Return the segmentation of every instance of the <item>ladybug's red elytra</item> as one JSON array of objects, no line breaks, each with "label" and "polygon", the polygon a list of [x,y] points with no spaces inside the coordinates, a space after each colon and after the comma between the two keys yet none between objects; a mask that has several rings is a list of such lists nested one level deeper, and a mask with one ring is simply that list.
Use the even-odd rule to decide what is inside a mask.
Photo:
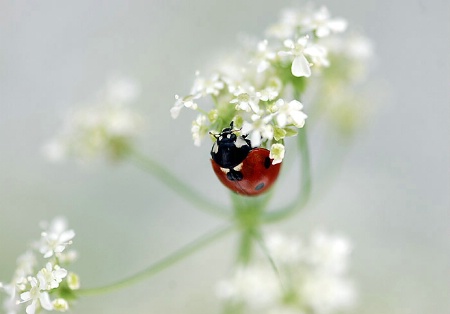
[{"label": "ladybug's red elytra", "polygon": [[222,183],[231,190],[239,194],[250,196],[256,196],[268,190],[276,180],[280,171],[281,163],[273,165],[273,159],[269,158],[270,151],[264,148],[252,148],[250,140],[246,139],[247,135],[238,136],[234,133],[239,130],[233,130],[233,122],[231,122],[229,128],[224,128],[220,134],[213,134],[216,140],[211,149],[211,162],[214,172]]}]

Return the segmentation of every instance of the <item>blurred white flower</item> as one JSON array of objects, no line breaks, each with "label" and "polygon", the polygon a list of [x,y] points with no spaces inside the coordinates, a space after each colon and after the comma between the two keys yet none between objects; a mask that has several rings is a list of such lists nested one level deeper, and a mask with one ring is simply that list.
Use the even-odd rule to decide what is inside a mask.
[{"label": "blurred white flower", "polygon": [[78,275],[72,272],[69,272],[67,275],[67,282],[68,286],[71,290],[75,290],[79,289],[81,284],[80,285],[80,280]]},{"label": "blurred white flower", "polygon": [[49,258],[55,254],[63,252],[66,247],[71,244],[74,237],[76,233],[71,229],[67,230],[67,223],[65,219],[60,217],[56,217],[58,218],[53,219],[46,231],[41,233],[41,240],[37,245],[39,250],[43,255],[44,258]]},{"label": "blurred white flower", "polygon": [[100,156],[104,156],[114,159],[118,159],[125,155],[131,145],[132,140],[139,132],[141,128],[141,118],[129,108],[129,103],[135,100],[138,95],[138,88],[131,79],[114,79],[109,81],[106,88],[99,93],[99,97],[92,102],[90,106],[72,111],[66,118],[63,128],[59,135],[49,141],[43,148],[44,155],[51,161],[60,161],[68,157],[74,157],[81,161],[88,161]]},{"label": "blurred white flower", "polygon": [[346,272],[348,258],[352,250],[349,240],[341,236],[331,236],[321,231],[317,231],[312,234],[310,245],[305,258],[310,263],[321,270],[322,272],[340,274]]},{"label": "blurred white flower", "polygon": [[68,302],[65,299],[59,298],[54,300],[53,299],[52,304],[53,308],[55,311],[64,312],[68,310],[69,308]]},{"label": "blurred white flower", "polygon": [[17,294],[16,288],[14,284],[11,284],[5,285],[0,282],[0,291],[2,290],[6,293],[6,297],[3,303],[3,310],[4,308],[6,314],[16,314],[19,310],[19,306],[16,294]]},{"label": "blurred white flower", "polygon": [[276,263],[285,264],[293,264],[299,262],[301,255],[301,251],[303,247],[300,239],[292,237],[288,237],[280,233],[271,233],[265,237],[265,243],[267,247],[269,254],[274,258]]},{"label": "blurred white flower", "polygon": [[105,99],[108,103],[115,104],[128,104],[133,102],[139,97],[140,93],[140,87],[138,82],[132,78],[116,76],[108,79],[104,93],[105,93]]},{"label": "blurred white flower", "polygon": [[334,18],[332,19],[328,10],[325,6],[321,6],[319,10],[305,18],[302,22],[302,26],[309,30],[313,30],[316,36],[320,38],[328,36],[332,33],[337,33],[344,32],[347,27],[347,20],[340,18]]},{"label": "blurred white flower", "polygon": [[196,74],[197,78],[195,79],[193,89],[192,87],[191,94],[194,95],[202,95],[200,96],[212,95],[217,96],[219,93],[224,87],[224,83],[225,82],[221,81],[220,76],[216,73],[211,76],[212,77],[207,78],[201,77],[198,71]]},{"label": "blurred white flower", "polygon": [[258,73],[264,72],[266,70],[271,66],[271,61],[275,59],[276,55],[276,53],[270,49],[270,47],[267,40],[263,40],[257,44],[257,48],[254,55],[253,59],[251,59],[250,63],[256,65],[256,69]]},{"label": "blurred white flower", "polygon": [[348,309],[354,305],[356,297],[354,288],[350,281],[345,278],[338,276],[334,276],[319,271],[319,272],[308,274],[305,278],[299,293],[307,302],[307,303],[314,313],[323,314],[329,314]]},{"label": "blurred white flower", "polygon": [[277,277],[273,270],[264,266],[254,265],[250,267],[244,267],[238,268],[230,280],[226,280],[219,282],[216,291],[219,298],[233,302],[241,302],[243,301],[248,304],[250,308],[263,310],[269,306],[273,306],[281,296],[281,292],[277,278]]},{"label": "blurred white flower", "polygon": [[[352,283],[348,280],[347,275],[342,267],[340,272],[331,272],[322,265],[329,265],[335,262],[341,265],[347,263],[348,251],[342,248],[342,238],[324,234],[322,231],[313,234],[311,241],[303,242],[295,237],[290,237],[280,234],[272,234],[264,237],[268,253],[276,265],[277,271],[267,262],[267,257],[260,256],[256,261],[245,267],[239,268],[229,280],[221,281],[217,287],[217,294],[222,300],[239,304],[244,307],[242,313],[275,314],[285,313],[322,314],[340,313],[353,305],[355,301],[355,290]],[[341,255],[330,259],[328,254],[323,254],[325,246],[334,253],[330,255]],[[311,263],[310,254],[314,255],[314,263]]]}]

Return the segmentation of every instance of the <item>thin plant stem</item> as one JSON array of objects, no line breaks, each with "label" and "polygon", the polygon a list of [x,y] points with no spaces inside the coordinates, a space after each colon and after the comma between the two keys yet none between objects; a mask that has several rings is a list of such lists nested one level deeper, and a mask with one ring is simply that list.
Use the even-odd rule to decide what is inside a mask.
[{"label": "thin plant stem", "polygon": [[194,189],[188,184],[182,181],[178,178],[167,168],[161,164],[135,150],[130,150],[130,160],[138,167],[145,170],[153,175],[188,201],[190,201],[197,208],[218,216],[227,218],[231,218],[231,214],[226,209],[221,207],[215,202],[208,200],[204,196]]},{"label": "thin plant stem", "polygon": [[305,126],[299,133],[298,138],[298,145],[300,153],[301,161],[301,171],[300,175],[301,179],[300,190],[296,198],[287,206],[283,208],[267,213],[263,217],[263,221],[267,223],[277,222],[278,221],[286,218],[294,214],[300,210],[305,207],[309,200],[311,192],[311,170],[309,149],[307,139],[307,131]]},{"label": "thin plant stem", "polygon": [[136,283],[144,280],[156,274],[182,260],[210,244],[226,235],[234,229],[234,225],[227,225],[209,233],[197,239],[170,255],[151,265],[145,269],[127,278],[121,280],[114,283],[99,287],[83,289],[77,291],[77,295],[81,296],[92,295],[96,295],[106,293],[130,286]]},{"label": "thin plant stem", "polygon": [[280,283],[280,285],[284,290],[284,287],[279,270],[268,249],[260,232],[254,232],[252,233],[252,234],[264,254],[267,258]]}]

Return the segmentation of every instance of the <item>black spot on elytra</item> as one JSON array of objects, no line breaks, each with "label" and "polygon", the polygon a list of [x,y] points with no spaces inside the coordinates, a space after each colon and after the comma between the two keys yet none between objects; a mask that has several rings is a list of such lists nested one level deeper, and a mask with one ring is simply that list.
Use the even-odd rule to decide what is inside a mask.
[{"label": "black spot on elytra", "polygon": [[268,157],[266,157],[264,161],[264,166],[267,170],[271,165],[271,159]]},{"label": "black spot on elytra", "polygon": [[231,181],[241,181],[243,178],[242,172],[233,170],[231,169],[227,174],[227,178]]},{"label": "black spot on elytra", "polygon": [[258,184],[255,188],[256,192],[257,191],[261,190],[264,186],[265,184],[262,182]]}]

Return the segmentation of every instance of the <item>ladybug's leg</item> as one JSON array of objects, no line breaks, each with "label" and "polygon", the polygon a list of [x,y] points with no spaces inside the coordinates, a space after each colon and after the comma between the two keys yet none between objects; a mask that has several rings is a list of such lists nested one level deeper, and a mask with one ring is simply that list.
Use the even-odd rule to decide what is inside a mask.
[{"label": "ladybug's leg", "polygon": [[243,178],[242,172],[234,170],[235,169],[229,169],[229,172],[227,174],[227,178],[231,181],[241,181]]}]

